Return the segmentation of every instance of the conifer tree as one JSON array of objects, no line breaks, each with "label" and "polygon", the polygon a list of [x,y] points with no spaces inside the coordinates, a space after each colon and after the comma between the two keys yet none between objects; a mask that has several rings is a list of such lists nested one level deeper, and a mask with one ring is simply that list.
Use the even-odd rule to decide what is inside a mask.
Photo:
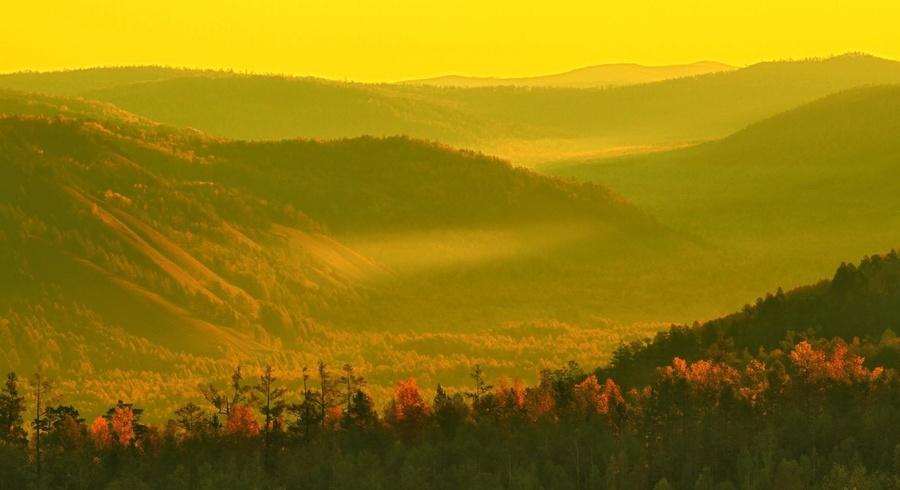
[{"label": "conifer tree", "polygon": [[18,392],[18,380],[17,375],[13,372],[9,372],[7,376],[6,382],[0,390],[0,440],[9,444],[23,444],[27,441],[25,432],[23,415],[26,409],[25,404],[25,397]]}]

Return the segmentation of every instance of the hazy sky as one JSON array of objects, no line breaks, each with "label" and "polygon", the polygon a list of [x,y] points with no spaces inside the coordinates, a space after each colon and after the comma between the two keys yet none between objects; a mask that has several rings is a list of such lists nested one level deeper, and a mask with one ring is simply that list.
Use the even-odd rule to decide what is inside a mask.
[{"label": "hazy sky", "polygon": [[707,0],[665,1],[631,0],[556,0],[538,3],[524,0],[326,0],[8,0],[0,10],[0,71],[41,70],[106,65],[158,64],[284,73],[366,81],[384,81],[450,74],[509,76],[544,74],[592,64],[627,61],[648,64],[667,64],[711,59],[741,65],[763,60],[823,56],[857,50],[900,60],[900,0],[833,0],[787,1]]}]

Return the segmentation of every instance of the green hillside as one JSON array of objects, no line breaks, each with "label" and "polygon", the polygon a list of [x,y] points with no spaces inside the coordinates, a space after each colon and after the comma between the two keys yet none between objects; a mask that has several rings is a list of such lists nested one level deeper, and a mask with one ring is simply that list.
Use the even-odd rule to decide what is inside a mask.
[{"label": "green hillside", "polygon": [[[469,366],[478,361],[528,379],[544,367],[570,360],[600,363],[619,342],[658,329],[661,324],[722,315],[774,285],[793,287],[826,276],[834,263],[897,243],[893,174],[896,170],[897,89],[886,87],[849,91],[762,122],[724,140],[678,151],[603,163],[624,177],[614,184],[651,213],[646,214],[600,185],[562,181],[513,166],[495,158],[401,137],[316,141],[249,142],[223,139],[159,124],[103,102],[0,91],[0,140],[3,266],[0,336],[13,346],[2,354],[10,366],[27,366],[39,360],[76,383],[89,385],[86,404],[100,393],[167,405],[210,376],[224,377],[238,359],[251,364],[277,358],[295,384],[300,367],[323,357],[328,363],[361,362],[378,397],[391,381],[414,373],[424,382],[464,383]],[[160,391],[155,381],[175,373],[179,380]]]},{"label": "green hillside", "polygon": [[880,249],[888,249],[900,242],[900,218],[894,210],[900,205],[900,189],[894,176],[900,167],[900,86],[886,86],[854,90],[835,95],[758,123],[723,140],[671,152],[556,167],[556,174],[602,183],[619,191],[669,225],[688,230],[720,246],[734,249],[756,273],[748,272],[748,277],[767,276],[772,283],[788,286],[809,282],[825,274],[833,263]]},{"label": "green hillside", "polygon": [[759,120],[838,91],[869,84],[900,83],[900,63],[862,55],[847,55],[828,59],[761,63],[738,70],[611,89],[492,87],[468,88],[334,82],[314,79],[152,69],[107,69],[41,74],[14,74],[0,77],[0,86],[62,94],[76,94],[110,102],[134,113],[165,123],[196,128],[214,135],[241,139],[330,138],[405,135],[479,150],[529,165],[564,158],[639,152],[723,137]]},{"label": "green hillside", "polygon": [[[250,143],[224,140],[156,124],[104,104],[56,97],[30,96],[7,91],[0,98],[0,213],[0,337],[4,343],[0,359],[5,368],[23,370],[42,364],[49,374],[68,380],[80,403],[89,407],[112,396],[170,408],[205,379],[224,375],[239,361],[252,365],[274,359],[291,370],[286,379],[296,383],[301,367],[322,359],[335,364],[363,359],[376,396],[395,379],[414,374],[455,383],[464,381],[472,360],[516,367],[518,375],[533,376],[543,363],[599,356],[632,332],[591,315],[646,314],[639,294],[623,298],[617,271],[633,271],[628,280],[644,281],[658,264],[647,260],[662,251],[682,248],[682,240],[599,186],[566,184],[488,157],[402,138]],[[459,306],[478,299],[480,315]],[[555,349],[546,352],[545,338],[555,338]],[[559,320],[583,318],[578,327]]]}]

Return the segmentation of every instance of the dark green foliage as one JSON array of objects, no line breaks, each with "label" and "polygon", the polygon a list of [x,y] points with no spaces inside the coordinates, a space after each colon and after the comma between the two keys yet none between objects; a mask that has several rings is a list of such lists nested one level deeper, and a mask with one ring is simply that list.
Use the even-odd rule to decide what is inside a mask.
[{"label": "dark green foliage", "polygon": [[0,442],[9,445],[24,444],[26,441],[26,434],[24,428],[24,420],[23,415],[26,409],[25,402],[25,397],[19,393],[19,386],[18,379],[15,373],[8,373],[5,383],[0,391]]},{"label": "dark green foliage", "polygon": [[652,376],[654,367],[679,356],[691,361],[703,358],[728,359],[733,357],[742,358],[755,353],[784,347],[784,340],[793,341],[808,337],[859,339],[867,341],[864,353],[868,364],[900,369],[900,344],[893,333],[900,330],[900,256],[893,250],[889,254],[866,257],[858,265],[842,264],[837,270],[832,280],[784,293],[780,290],[756,301],[755,305],[747,305],[741,312],[694,326],[672,326],[668,331],[660,332],[652,340],[638,341],[621,346],[614,354],[610,366],[597,372],[600,377],[612,377],[628,386],[639,386],[647,383]]},{"label": "dark green foliage", "polygon": [[[439,386],[433,404],[414,419],[378,418],[365,392],[357,391],[339,424],[305,435],[273,424],[269,446],[263,436],[234,435],[225,430],[191,431],[182,422],[144,429],[131,445],[96,446],[85,434],[85,426],[71,406],[53,409],[67,420],[45,438],[45,488],[117,488],[123,484],[143,488],[527,488],[642,489],[646,488],[755,489],[782,488],[894,488],[897,484],[900,427],[894,423],[900,415],[900,382],[895,371],[860,369],[853,357],[871,347],[813,339],[814,346],[797,344],[789,357],[778,349],[761,353],[744,366],[705,360],[691,365],[677,359],[669,366],[660,368],[649,386],[625,394],[625,409],[618,421],[602,408],[595,417],[584,417],[584,389],[592,381],[571,366],[545,373],[544,379],[554,385],[548,406],[554,417],[534,418],[530,400],[540,399],[543,384],[524,389],[524,417],[512,424],[501,414],[520,409],[497,400],[489,414],[467,404],[460,394],[449,395]],[[32,488],[24,446],[1,446],[0,472],[19,488]],[[502,400],[501,389],[483,395]],[[417,437],[410,437],[411,423],[416,424]],[[788,363],[778,368],[778,358]]]},{"label": "dark green foliage", "polygon": [[[133,414],[134,439],[105,441],[87,430],[78,411],[67,405],[45,410],[42,481],[46,487],[233,488],[636,488],[764,489],[773,488],[895,488],[900,464],[900,383],[895,364],[884,369],[871,361],[897,349],[897,338],[889,331],[878,336],[878,327],[896,322],[900,258],[894,252],[840,267],[833,280],[805,289],[772,295],[740,313],[691,328],[681,327],[618,353],[611,367],[595,371],[603,377],[611,373],[635,388],[621,393],[616,382],[585,374],[576,363],[543,372],[537,386],[511,388],[503,379],[490,387],[480,366],[473,368],[474,392],[467,398],[438,386],[432,404],[424,403],[413,379],[398,383],[395,397],[380,418],[355,371],[348,364],[338,384],[323,362],[314,377],[304,376],[305,389],[287,413],[272,408],[297,399],[282,390],[270,369],[264,372],[255,398],[248,392],[239,369],[232,375],[228,403],[212,403],[211,408],[229,418],[225,407],[259,405],[268,430],[249,434],[231,426],[209,423],[211,412],[194,405],[183,406],[163,429],[138,423],[142,411],[120,401],[107,415]],[[33,486],[25,445],[2,445],[1,474],[20,488]],[[801,338],[786,326],[814,324]],[[349,386],[350,397],[342,399],[337,388]]]}]

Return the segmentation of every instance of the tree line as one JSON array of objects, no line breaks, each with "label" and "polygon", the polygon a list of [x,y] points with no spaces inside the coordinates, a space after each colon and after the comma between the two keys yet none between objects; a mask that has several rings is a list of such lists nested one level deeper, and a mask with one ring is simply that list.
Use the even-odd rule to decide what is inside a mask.
[{"label": "tree line", "polygon": [[303,371],[303,388],[292,394],[281,383],[270,365],[251,379],[238,366],[227,383],[201,385],[196,401],[178,408],[164,425],[142,423],[143,410],[130,402],[118,401],[90,422],[74,406],[59,404],[52,383],[39,373],[28,380],[26,389],[15,373],[9,373],[0,395],[0,488],[386,488],[690,488],[699,489],[760,488],[895,488],[900,482],[900,382],[895,370],[866,366],[862,343],[809,338],[742,359],[710,358],[690,362],[678,357],[657,369],[650,385],[624,390],[615,380],[599,378],[575,363],[543,372],[534,386],[501,378],[490,384],[480,365],[472,367],[470,391],[451,392],[438,385],[429,401],[413,377],[396,383],[392,398],[380,411],[367,393],[364,378],[349,364],[336,371],[322,363]]}]

